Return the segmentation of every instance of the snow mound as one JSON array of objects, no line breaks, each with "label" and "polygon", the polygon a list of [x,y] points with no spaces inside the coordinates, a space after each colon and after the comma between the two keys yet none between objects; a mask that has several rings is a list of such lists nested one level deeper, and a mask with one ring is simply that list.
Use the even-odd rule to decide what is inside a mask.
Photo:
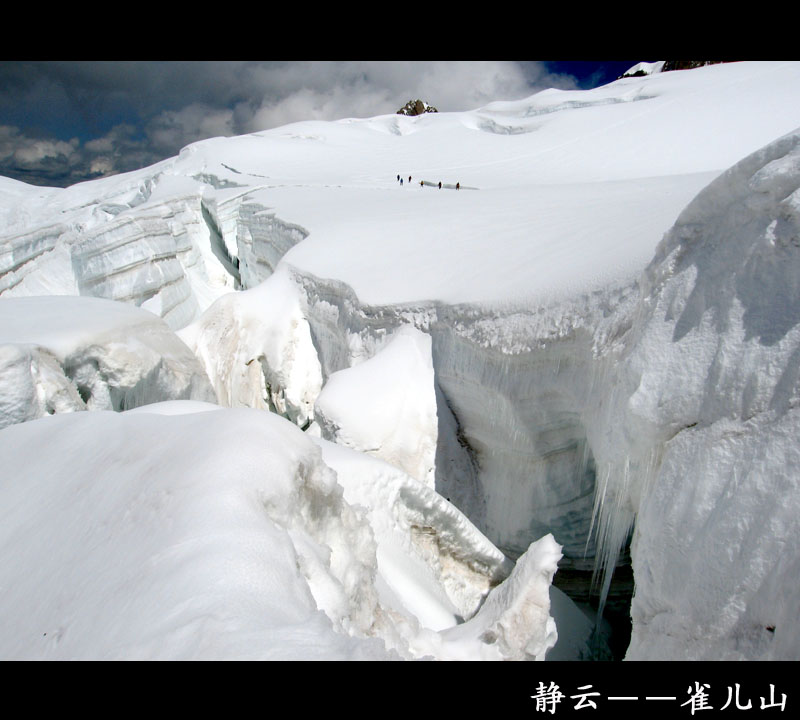
[{"label": "snow mound", "polygon": [[[172,403],[125,413],[80,413],[18,424],[0,431],[0,458],[6,471],[0,484],[0,582],[4,588],[0,613],[15,620],[0,631],[0,656],[11,659],[390,659],[423,657],[489,659],[542,658],[555,641],[554,622],[549,613],[548,589],[560,553],[550,537],[530,549],[530,559],[487,595],[484,608],[452,638],[421,625],[389,589],[387,579],[418,576],[428,590],[439,587],[438,598],[424,600],[430,610],[445,597],[440,587],[458,579],[456,561],[496,584],[509,570],[507,560],[457,512],[424,486],[380,462],[387,482],[377,483],[377,495],[394,502],[370,511],[375,532],[362,507],[352,504],[316,444],[290,422],[274,414],[248,409],[209,409],[190,402],[177,414]],[[435,557],[409,545],[406,521],[414,514],[442,527],[441,552]],[[363,499],[369,493],[354,473],[345,468],[350,488]],[[376,481],[375,459],[358,456]],[[472,596],[473,610],[485,593]],[[405,534],[407,545],[391,544]],[[332,454],[352,452],[330,446]]]},{"label": "snow mound", "polygon": [[90,413],[60,416],[14,426],[0,432],[0,456],[6,469],[1,485],[2,616],[15,618],[0,634],[0,655],[12,659],[390,659],[383,643],[367,637],[379,611],[371,580],[375,565],[373,536],[344,501],[334,473],[321,462],[319,451],[296,427],[272,414],[249,410],[222,410],[172,416],[143,413]]},{"label": "snow mound", "polygon": [[314,419],[314,404],[322,385],[321,370],[308,325],[301,306],[298,291],[287,268],[283,267],[254,289],[221,296],[197,322],[178,332],[203,364],[215,390],[219,403],[227,407],[248,407],[273,411],[304,427]]},{"label": "snow mound", "polygon": [[[478,646],[483,659],[502,658],[508,660],[544,660],[548,650],[556,645],[557,637],[556,625],[550,614],[550,585],[561,555],[560,548],[550,534],[532,544],[518,560],[511,575],[489,596],[476,615],[468,622],[442,633],[445,651],[451,642],[459,650],[471,642]],[[457,652],[450,659],[463,659]]]},{"label": "snow mound", "polygon": [[163,401],[142,406],[126,411],[133,414],[148,413],[166,415],[175,415],[188,414],[218,410],[222,409],[222,406],[211,403],[199,401],[179,400],[174,401]]},{"label": "snow mound", "polygon": [[369,359],[354,366],[332,374],[315,402],[316,417],[325,438],[384,460],[432,488],[435,483],[434,472],[438,428],[430,336],[407,324],[399,329],[386,341],[385,346]]},{"label": "snow mound", "polygon": [[0,400],[0,427],[56,413],[84,410],[122,410],[162,400],[185,399],[215,402],[214,392],[198,360],[163,321],[151,313],[129,305],[101,299],[65,296],[0,299],[0,386],[3,390]]},{"label": "snow mound", "polygon": [[384,591],[388,604],[419,620],[423,627],[442,630],[474,615],[490,590],[507,577],[514,566],[458,509],[437,493],[388,463],[323,439],[318,439],[326,463],[336,471],[348,502],[363,507],[374,533],[377,545],[378,570],[385,584]]},{"label": "snow mound", "polygon": [[639,74],[648,75],[661,72],[666,61],[657,61],[655,62],[640,62],[633,66],[623,73],[623,77]]}]

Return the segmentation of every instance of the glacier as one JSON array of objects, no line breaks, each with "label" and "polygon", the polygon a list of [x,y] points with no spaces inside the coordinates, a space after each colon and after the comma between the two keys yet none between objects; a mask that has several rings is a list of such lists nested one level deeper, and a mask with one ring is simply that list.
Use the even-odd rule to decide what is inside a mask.
[{"label": "glacier", "polygon": [[[57,190],[0,179],[0,447],[10,474],[0,491],[21,517],[0,540],[4,558],[43,523],[55,529],[4,571],[4,582],[20,584],[3,611],[24,618],[19,631],[0,638],[0,654],[9,657],[263,657],[281,658],[596,659],[609,651],[593,629],[612,617],[627,659],[796,659],[797,487],[798,297],[800,62],[733,63],[624,79],[590,91],[548,91],[466,112],[299,123],[242,137],[205,140],[150,168]],[[58,491],[77,519],[94,503],[90,526],[103,529],[138,506],[129,495],[145,475],[159,501],[131,520],[130,537],[154,535],[151,543],[133,553],[106,535],[88,555],[71,521],[57,522],[37,500]],[[26,594],[57,594],[45,571],[51,542],[65,547],[59,563],[67,589],[115,557],[120,567],[91,592],[109,605],[88,604],[79,614],[65,599],[25,609]],[[130,629],[113,647],[75,638],[96,612],[109,636]],[[136,568],[147,582],[138,605],[120,600]],[[207,545],[212,559],[191,564],[186,534]],[[54,640],[26,647],[34,627],[61,627]],[[102,503],[88,500],[112,479],[119,494]],[[282,587],[269,610],[258,610],[275,584]],[[41,562],[44,571],[23,579],[27,562]],[[169,518],[172,535],[153,532],[160,518]],[[408,169],[414,180],[401,189],[393,179]]]},{"label": "glacier", "polygon": [[6,299],[0,306],[0,383],[4,389],[0,405],[0,427],[59,413],[86,410],[124,410],[159,401],[180,399],[216,402],[216,396],[204,369],[196,357],[160,317],[135,306],[92,297],[68,296],[32,296]]},{"label": "glacier", "polygon": [[[787,568],[795,554],[797,492],[794,477],[797,461],[795,443],[789,439],[795,428],[798,393],[798,249],[800,245],[800,132],[784,136],[739,162],[704,189],[680,216],[660,244],[642,279],[642,294],[633,316],[627,346],[617,365],[616,394],[609,401],[610,431],[606,438],[617,458],[608,457],[606,498],[636,515],[632,552],[637,589],[632,606],[633,632],[629,658],[657,657],[676,659],[793,659],[796,655],[796,606],[786,599],[795,595],[793,575]],[[621,471],[621,455],[637,458],[656,454],[659,461],[635,477]]]}]

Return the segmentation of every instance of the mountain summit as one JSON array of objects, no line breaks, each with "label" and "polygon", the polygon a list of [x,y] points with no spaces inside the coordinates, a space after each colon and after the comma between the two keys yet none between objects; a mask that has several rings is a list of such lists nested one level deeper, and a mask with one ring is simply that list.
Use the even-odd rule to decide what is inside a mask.
[{"label": "mountain summit", "polygon": [[434,113],[439,111],[436,108],[419,99],[415,100],[410,100],[396,113],[398,114],[410,116],[416,116],[425,113]]}]

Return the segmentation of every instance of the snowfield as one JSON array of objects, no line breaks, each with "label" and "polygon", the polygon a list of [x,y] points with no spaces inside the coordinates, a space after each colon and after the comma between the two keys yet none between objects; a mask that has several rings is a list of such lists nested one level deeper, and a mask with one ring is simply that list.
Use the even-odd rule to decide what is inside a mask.
[{"label": "snowfield", "polygon": [[664,73],[660,63],[639,64],[646,74],[587,91],[551,91],[466,112],[298,123],[246,136],[202,141],[152,167],[63,189],[31,187],[0,177],[0,587],[0,657],[11,659],[599,659],[609,656],[607,615],[629,626],[626,659],[800,659],[798,628],[800,359],[800,62],[736,62]]},{"label": "snowfield", "polygon": [[[431,509],[442,502],[431,490],[427,502],[416,499],[424,487],[409,478],[393,505],[404,516],[445,519],[436,529],[445,533],[442,553],[467,566],[465,574],[419,550],[392,548],[382,533],[400,534],[400,527],[374,532],[360,509],[347,503],[335,472],[323,462],[320,450],[310,437],[276,414],[248,409],[209,411],[190,402],[181,414],[172,402],[164,413],[159,404],[124,413],[101,412],[69,414],[14,425],[0,436],[0,454],[20,461],[5,468],[0,546],[4,559],[4,616],[17,619],[3,628],[3,657],[17,659],[393,659],[430,656],[430,649],[443,659],[541,659],[556,642],[555,624],[549,613],[549,588],[561,552],[550,535],[532,545],[527,562],[512,569],[509,580],[498,585],[473,619],[459,624],[455,638],[425,627],[400,603],[395,606],[379,597],[389,578],[406,595],[420,576],[433,596],[407,603],[426,620],[445,596],[445,584],[474,583],[472,593],[456,587],[454,593],[466,615],[504,575],[503,558],[454,508],[448,513]],[[378,574],[376,539],[397,562]],[[486,633],[498,634],[500,641],[485,640]],[[380,472],[368,484],[381,485]]]}]

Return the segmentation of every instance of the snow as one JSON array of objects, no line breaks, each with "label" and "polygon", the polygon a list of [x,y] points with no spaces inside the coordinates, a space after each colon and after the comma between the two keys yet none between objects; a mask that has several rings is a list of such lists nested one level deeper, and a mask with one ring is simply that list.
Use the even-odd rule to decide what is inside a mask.
[{"label": "snow", "polygon": [[[797,512],[800,502],[795,480],[797,416],[800,325],[798,284],[800,208],[800,133],[795,131],[747,157],[716,179],[685,209],[659,247],[643,278],[643,292],[626,351],[615,368],[618,393],[610,405],[611,431],[595,449],[599,460],[610,467],[608,496],[619,496],[638,515],[632,551],[637,588],[632,607],[633,633],[629,658],[716,659],[786,659],[797,656],[796,631],[784,598],[797,594],[795,578],[783,568],[797,557]],[[624,474],[615,472],[623,456],[634,457],[653,451],[661,458],[644,476],[623,480]]]},{"label": "snow", "polygon": [[132,331],[138,326],[146,327],[150,332],[163,325],[156,317],[129,305],[92,298],[45,296],[9,300],[0,305],[0,343],[21,343],[45,346],[62,358],[73,353],[82,346],[92,344],[100,336],[118,332],[122,333]]},{"label": "snow", "polygon": [[266,281],[253,289],[220,297],[197,322],[181,330],[179,334],[202,362],[215,390],[218,401],[228,407],[249,407],[277,412],[302,426],[308,425],[314,417],[314,402],[320,391],[322,383],[321,371],[311,337],[308,323],[303,315],[298,293],[287,268],[281,268]]},{"label": "snow", "polygon": [[[611,280],[630,281],[639,273],[679,212],[709,180],[750,152],[793,129],[800,106],[797,62],[744,62],[624,79],[590,91],[547,90],[521,100],[494,103],[474,111],[324,122],[309,121],[237,138],[216,138],[189,146],[179,156],[142,171],[67,188],[44,207],[31,190],[31,213],[39,226],[49,219],[75,229],[77,238],[62,234],[56,244],[104,243],[109,231],[136,233],[125,221],[189,193],[195,198],[205,177],[201,199],[190,210],[198,227],[175,247],[168,249],[169,220],[148,214],[161,226],[163,252],[174,253],[190,279],[181,254],[208,244],[208,220],[215,208],[228,253],[246,259],[236,230],[238,207],[253,202],[266,208],[284,222],[302,227],[309,236],[290,250],[284,260],[310,274],[345,281],[363,302],[373,304],[442,300],[449,303],[528,301],[602,287]],[[155,273],[151,287],[170,282],[173,296],[164,306],[176,309],[172,328],[195,321],[210,302],[185,286],[176,263],[164,261],[171,274]],[[81,293],[114,297],[123,273],[110,284],[82,287]],[[418,185],[419,180],[463,186],[460,191]],[[212,276],[221,261],[205,254],[206,274]],[[127,246],[128,264],[142,259],[129,242]],[[82,282],[82,266],[63,271]],[[401,189],[397,174],[414,178]],[[118,213],[111,219],[101,207]]]},{"label": "snow", "polygon": [[359,364],[331,375],[315,402],[316,419],[321,426],[323,436],[337,443],[383,459],[432,488],[435,484],[434,472],[436,443],[438,430],[430,336],[411,326],[404,326],[399,329],[373,357]]},{"label": "snow", "polygon": [[500,100],[470,112],[304,122],[250,135],[201,141],[153,167],[66,188],[35,188],[0,177],[0,462],[7,471],[0,480],[0,616],[15,619],[0,631],[0,657],[64,659],[584,659],[598,657],[592,619],[556,587],[559,569],[595,570],[604,602],[628,537],[635,581],[629,659],[798,659],[797,433],[800,186],[800,62],[747,62],[664,73],[658,63],[635,66],[648,74],[587,91],[547,90],[520,100]]},{"label": "snow", "polygon": [[222,409],[222,406],[209,402],[186,400],[177,400],[173,401],[162,401],[141,406],[125,411],[132,414],[150,413],[168,415],[192,414],[191,413],[214,411]]},{"label": "snow", "polygon": [[[432,656],[443,659],[484,655],[495,659],[542,658],[555,641],[554,621],[549,617],[548,574],[555,571],[558,547],[550,537],[531,548],[527,572],[535,576],[527,583],[518,569],[487,598],[492,614],[481,608],[478,623],[463,622],[459,638],[445,637],[383,607],[376,580],[376,537],[362,510],[346,502],[341,485],[312,439],[277,414],[248,409],[207,411],[190,402],[182,411],[161,405],[154,411],[74,413],[15,425],[0,435],[0,455],[8,462],[0,490],[3,495],[0,550],[4,554],[2,616],[15,618],[0,637],[0,653],[6,659],[393,659]],[[457,533],[484,549],[500,568],[502,556],[461,517],[445,535],[443,551],[461,549],[462,562],[477,562]],[[405,567],[426,568],[426,557],[395,548],[393,577]],[[480,637],[489,626],[503,629],[514,626],[514,638],[497,645]],[[409,510],[427,511],[406,500]],[[404,597],[414,593],[403,583]],[[436,580],[428,568],[430,588]]]},{"label": "snow", "polygon": [[[353,639],[334,629],[334,622],[318,609],[313,590],[324,595],[332,615],[340,612],[345,593],[369,581],[370,535],[342,505],[335,478],[299,430],[272,414],[249,410],[223,410],[171,416],[102,412],[60,416],[16,425],[0,435],[0,454],[7,462],[2,484],[3,618],[14,618],[0,637],[0,655],[9,659],[391,659],[380,640]],[[312,527],[302,517],[312,511],[318,519]],[[365,589],[363,613],[370,613]]]},{"label": "snow", "polygon": [[455,625],[458,617],[464,619],[473,616],[490,589],[510,573],[513,564],[474,527],[464,514],[433,490],[386,462],[322,439],[318,439],[326,464],[335,470],[349,503],[365,507],[377,544],[378,570],[386,584],[388,598],[394,598],[393,604],[413,608],[412,614],[424,626],[437,631]]},{"label": "snow", "polygon": [[0,306],[0,387],[4,388],[0,401],[0,427],[55,413],[85,410],[122,410],[158,400],[185,399],[216,401],[214,392],[199,361],[160,318],[140,308],[97,298],[65,296],[39,296],[4,299]]},{"label": "snow", "polygon": [[640,72],[647,74],[657,73],[662,71],[665,63],[664,61],[657,61],[655,62],[640,62],[628,69],[623,75],[631,75]]}]

